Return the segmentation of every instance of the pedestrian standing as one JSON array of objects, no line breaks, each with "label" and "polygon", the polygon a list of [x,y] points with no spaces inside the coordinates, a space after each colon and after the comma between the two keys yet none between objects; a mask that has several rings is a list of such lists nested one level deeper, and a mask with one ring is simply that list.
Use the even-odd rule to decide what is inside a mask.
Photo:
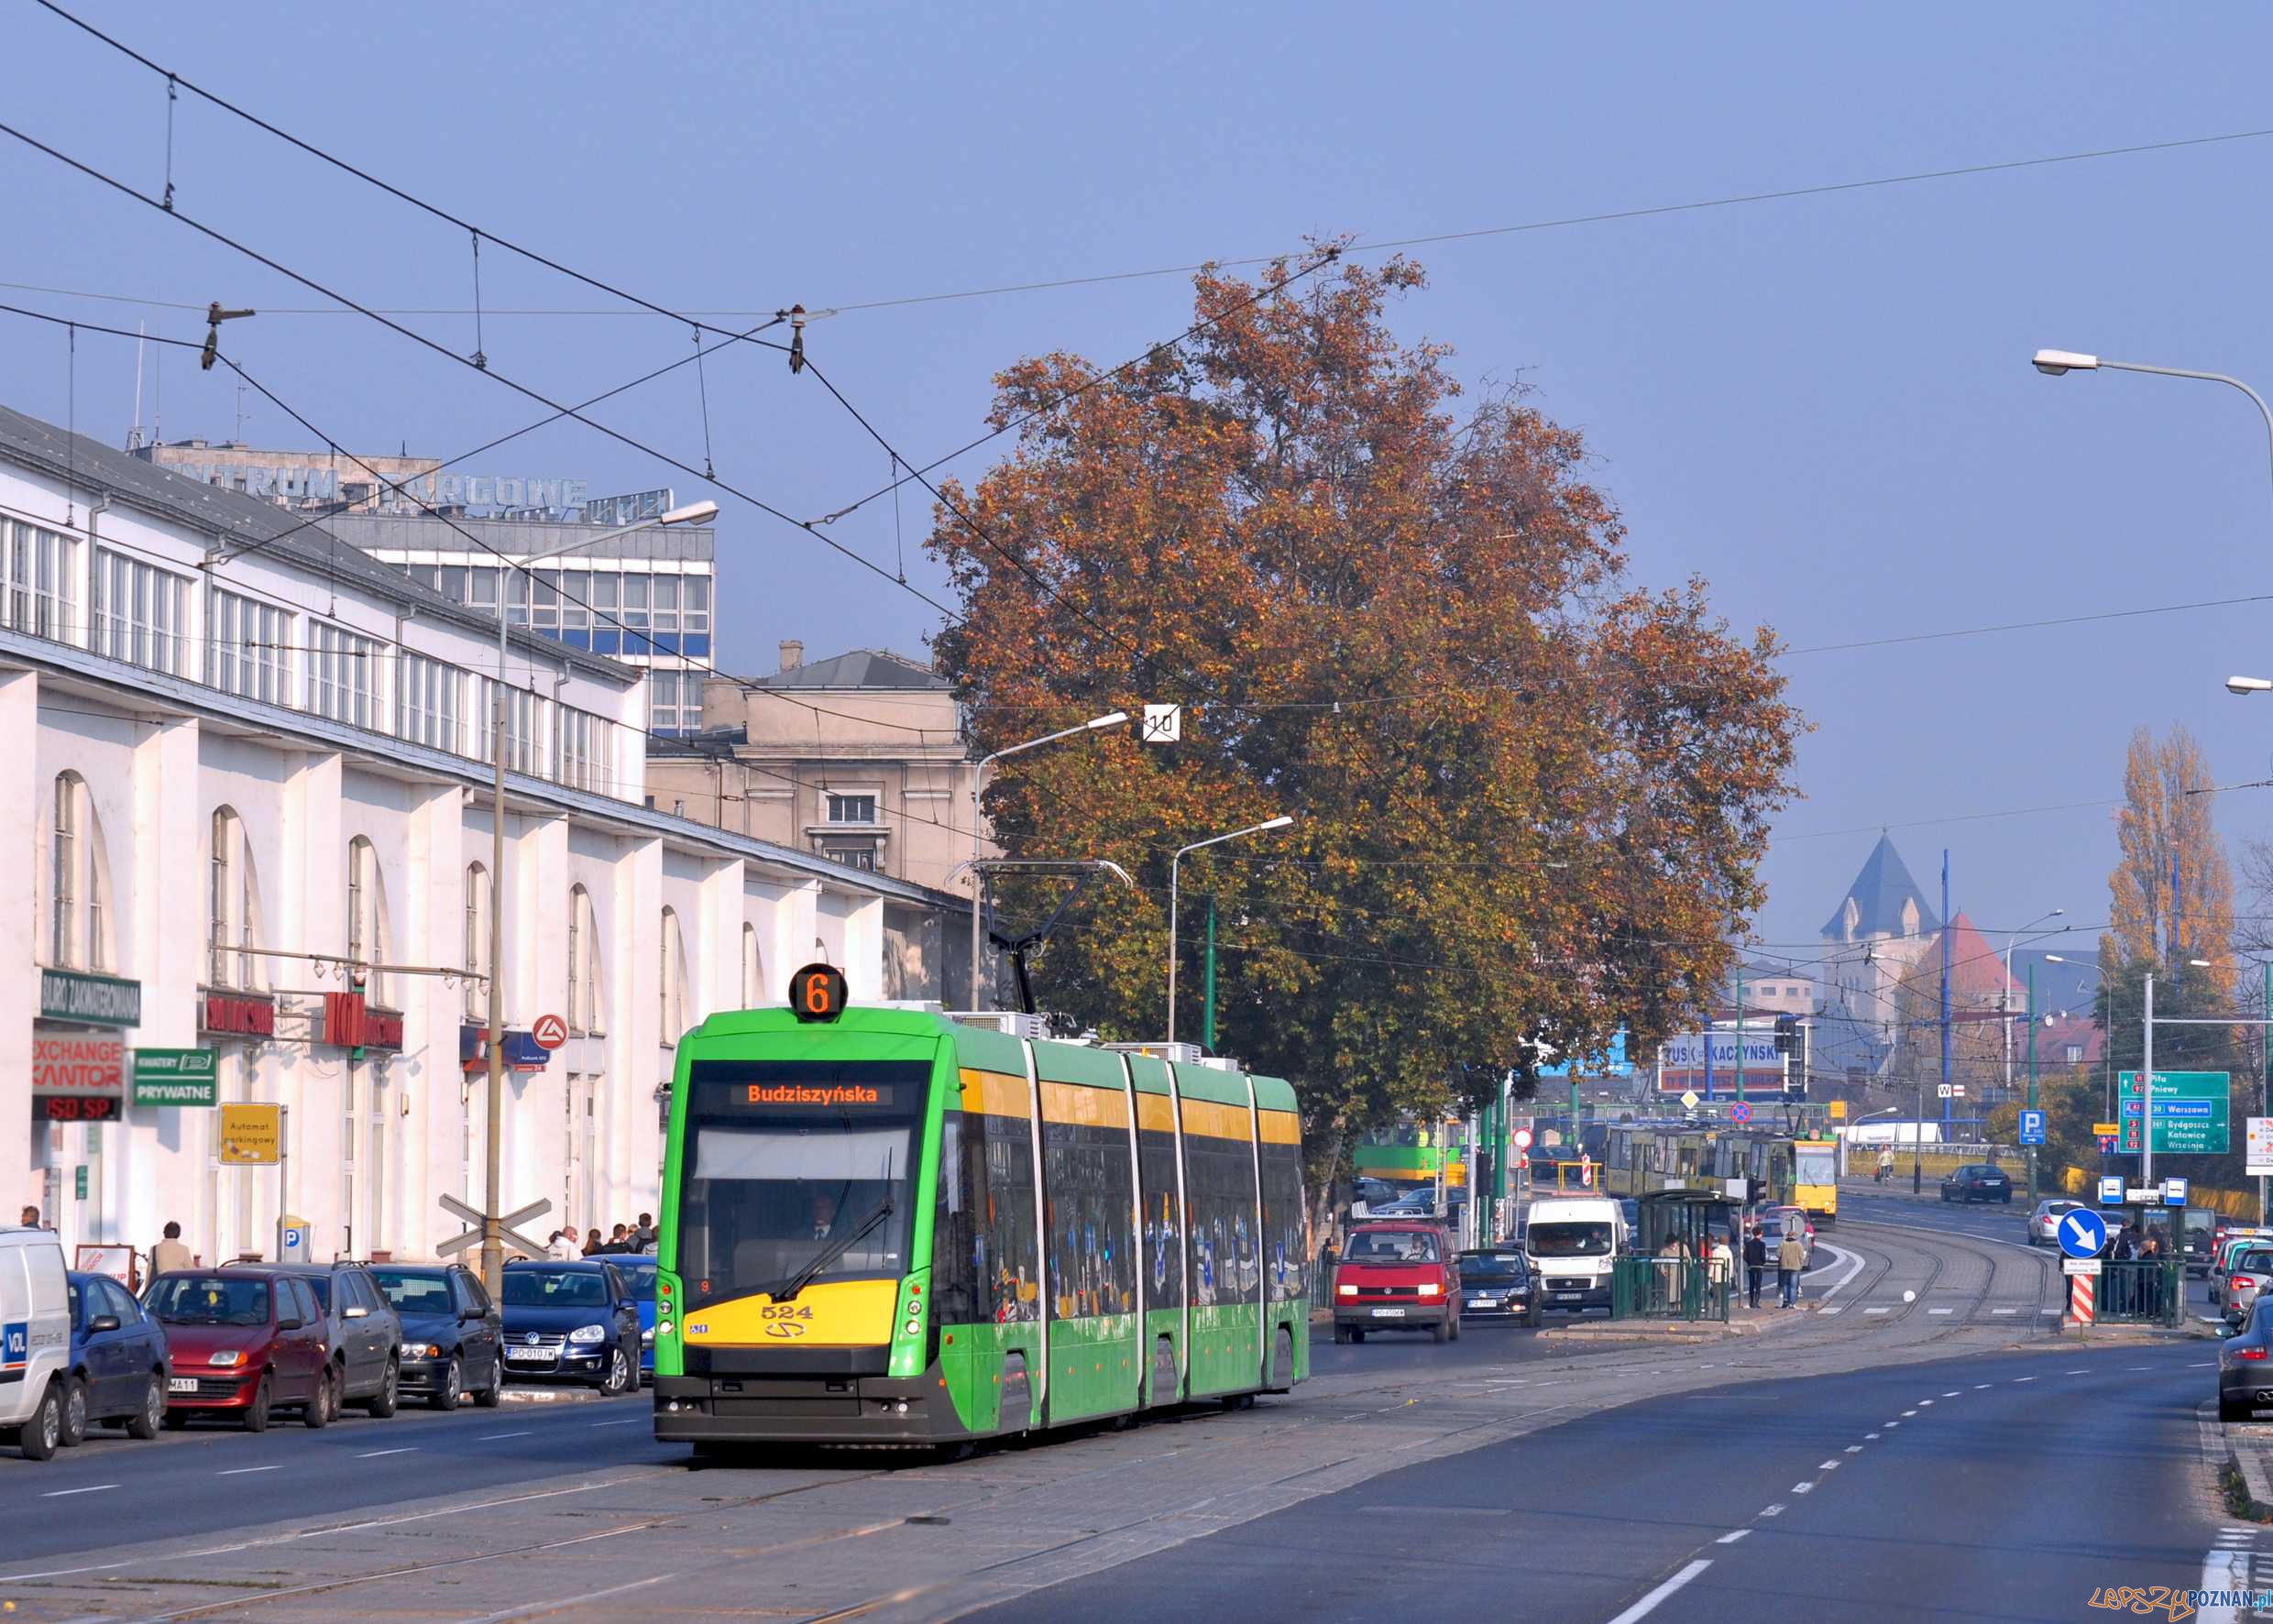
[{"label": "pedestrian standing", "polygon": [[175,1221],[168,1221],[163,1227],[161,1240],[150,1250],[152,1277],[167,1273],[190,1269],[193,1265],[192,1255],[181,1239],[181,1224]]},{"label": "pedestrian standing", "polygon": [[27,1203],[21,1210],[19,1223],[21,1227],[28,1229],[37,1229],[41,1227],[41,1210],[38,1205]]},{"label": "pedestrian standing", "polygon": [[583,1255],[589,1257],[601,1250],[603,1242],[600,1230],[597,1226],[589,1228],[583,1248]]},{"label": "pedestrian standing", "polygon": [[1764,1238],[1756,1225],[1748,1232],[1744,1248],[1744,1257],[1748,1278],[1748,1301],[1750,1309],[1758,1310],[1761,1306],[1761,1295],[1763,1278],[1768,1265],[1768,1255]]},{"label": "pedestrian standing", "polygon": [[573,1229],[563,1228],[555,1230],[548,1238],[547,1257],[555,1261],[574,1261],[579,1255],[579,1246]]},{"label": "pedestrian standing", "polygon": [[1799,1235],[1787,1230],[1778,1246],[1777,1258],[1781,1307],[1788,1309],[1796,1307],[1799,1278],[1806,1263],[1806,1246]]},{"label": "pedestrian standing", "polygon": [[633,1235],[633,1246],[635,1251],[642,1254],[652,1254],[655,1248],[658,1236],[653,1218],[650,1213],[643,1212],[639,1214]]}]

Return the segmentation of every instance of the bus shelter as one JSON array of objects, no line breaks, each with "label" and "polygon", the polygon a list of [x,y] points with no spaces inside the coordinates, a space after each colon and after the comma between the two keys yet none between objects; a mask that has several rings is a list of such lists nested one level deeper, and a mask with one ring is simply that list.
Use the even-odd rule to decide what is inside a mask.
[{"label": "bus shelter", "polygon": [[[1630,1253],[1614,1263],[1612,1318],[1697,1321],[1728,1319],[1732,1284],[1738,1264],[1742,1203],[1718,1191],[1699,1188],[1653,1191],[1637,1198],[1639,1221]],[[1716,1252],[1715,1235],[1720,1236],[1725,1252]]]}]

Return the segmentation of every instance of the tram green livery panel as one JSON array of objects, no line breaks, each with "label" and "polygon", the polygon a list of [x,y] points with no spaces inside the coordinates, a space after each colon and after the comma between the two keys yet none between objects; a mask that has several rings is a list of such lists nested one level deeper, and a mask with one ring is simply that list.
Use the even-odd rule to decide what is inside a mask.
[{"label": "tram green livery panel", "polygon": [[667,1131],[659,1260],[654,1404],[657,1438],[693,1443],[957,1443],[1181,1403],[1286,1390],[1308,1375],[1309,1269],[1297,1097],[1285,1081],[1075,1044],[1022,1040],[930,1014],[848,1004],[841,975],[822,964],[793,976],[788,1006],[716,1015],[680,1042]]}]

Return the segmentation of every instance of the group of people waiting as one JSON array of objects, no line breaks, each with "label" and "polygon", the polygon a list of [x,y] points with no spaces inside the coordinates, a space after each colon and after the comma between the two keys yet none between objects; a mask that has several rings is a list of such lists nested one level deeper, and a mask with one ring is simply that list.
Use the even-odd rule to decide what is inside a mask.
[{"label": "group of people waiting", "polygon": [[[1764,1275],[1772,1265],[1777,1272],[1780,1308],[1797,1308],[1802,1278],[1808,1256],[1804,1239],[1787,1230],[1773,1248],[1761,1223],[1749,1222],[1745,1226],[1742,1255],[1749,1307],[1761,1309]],[[1715,1232],[1704,1245],[1704,1262],[1716,1290],[1731,1289],[1736,1260],[1727,1234]],[[1687,1239],[1668,1236],[1654,1255],[1663,1263],[1697,1261],[1696,1253]]]},{"label": "group of people waiting", "polygon": [[589,1228],[580,1241],[574,1227],[558,1228],[549,1235],[545,1255],[554,1261],[569,1261],[583,1257],[609,1255],[649,1255],[654,1251],[658,1235],[651,1213],[639,1213],[635,1225],[617,1223],[605,1239],[598,1227]]}]

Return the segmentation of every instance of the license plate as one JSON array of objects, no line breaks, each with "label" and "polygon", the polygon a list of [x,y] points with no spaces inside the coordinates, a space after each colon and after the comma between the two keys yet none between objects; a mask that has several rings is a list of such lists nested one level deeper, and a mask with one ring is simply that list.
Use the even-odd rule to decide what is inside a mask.
[{"label": "license plate", "polygon": [[1467,1300],[1467,1306],[1478,1309],[1489,1309],[1494,1305],[1491,1300],[1485,1298],[1472,1298]]},{"label": "license plate", "polygon": [[1404,1318],[1407,1311],[1402,1308],[1374,1308],[1371,1311],[1372,1316],[1378,1318]]},{"label": "license plate", "polygon": [[1579,1291],[1559,1291],[1552,1294],[1554,1301],[1576,1301],[1582,1300],[1585,1294]]},{"label": "license plate", "polygon": [[507,1349],[507,1358],[511,1361],[522,1361],[552,1362],[558,1356],[551,1350],[537,1348]]},{"label": "license plate", "polygon": [[169,1379],[169,1392],[186,1393],[193,1394],[198,1390],[199,1383],[197,1378],[175,1377]]}]

